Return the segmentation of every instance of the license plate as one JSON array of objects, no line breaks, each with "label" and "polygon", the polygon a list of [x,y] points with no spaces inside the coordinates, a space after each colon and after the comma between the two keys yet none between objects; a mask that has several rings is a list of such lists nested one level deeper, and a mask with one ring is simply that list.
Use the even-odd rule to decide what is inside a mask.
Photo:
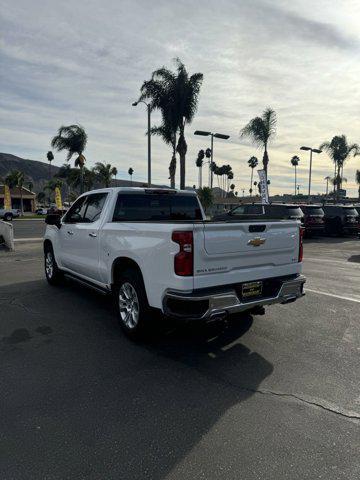
[{"label": "license plate", "polygon": [[262,281],[258,281],[254,282],[251,282],[242,284],[242,296],[243,298],[247,298],[256,296],[260,296],[262,292]]}]

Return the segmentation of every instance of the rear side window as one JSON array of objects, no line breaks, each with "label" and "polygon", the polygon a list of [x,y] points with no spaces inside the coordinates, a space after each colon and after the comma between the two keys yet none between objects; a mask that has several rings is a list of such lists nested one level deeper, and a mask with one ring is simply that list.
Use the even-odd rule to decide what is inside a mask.
[{"label": "rear side window", "polygon": [[343,208],[343,213],[347,216],[358,216],[358,213],[356,209],[354,208]]},{"label": "rear side window", "polygon": [[160,221],[193,220],[202,220],[202,215],[197,198],[191,195],[163,194],[123,194],[119,193],[113,216],[113,221],[117,222],[140,221]]},{"label": "rear side window", "polygon": [[324,216],[324,212],[322,208],[320,207],[305,207],[305,211],[307,215],[316,216]]}]

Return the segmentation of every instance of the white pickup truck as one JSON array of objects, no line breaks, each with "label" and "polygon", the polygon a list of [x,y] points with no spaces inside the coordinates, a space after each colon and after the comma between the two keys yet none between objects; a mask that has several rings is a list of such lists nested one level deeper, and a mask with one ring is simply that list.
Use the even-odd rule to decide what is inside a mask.
[{"label": "white pickup truck", "polygon": [[237,222],[207,221],[197,196],[194,192],[144,188],[107,188],[82,194],[62,218],[53,214],[46,217],[47,226],[44,241],[45,271],[49,284],[58,284],[64,273],[88,285],[115,295],[120,324],[128,335],[135,337],[143,333],[151,320],[151,308],[157,309],[169,316],[181,319],[213,319],[248,310],[261,314],[264,305],[291,302],[302,296],[305,277],[301,275],[302,261],[302,231],[299,222],[292,220],[266,220],[259,217]]}]

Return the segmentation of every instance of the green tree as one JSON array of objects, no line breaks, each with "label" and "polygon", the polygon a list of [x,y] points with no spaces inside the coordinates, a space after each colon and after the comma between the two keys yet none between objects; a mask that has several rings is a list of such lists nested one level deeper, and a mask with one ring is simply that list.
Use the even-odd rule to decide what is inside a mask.
[{"label": "green tree", "polygon": [[358,186],[358,195],[360,201],[360,170],[356,170],[355,179],[355,181]]},{"label": "green tree", "polygon": [[109,187],[111,183],[112,177],[117,175],[117,169],[110,164],[105,164],[101,162],[96,162],[95,167],[94,165],[93,171],[100,183],[104,185],[107,189]]},{"label": "green tree", "polygon": [[343,166],[347,159],[351,156],[355,156],[360,154],[360,148],[358,144],[349,144],[347,139],[345,135],[341,135],[337,136],[334,136],[331,141],[324,142],[320,145],[319,150],[325,150],[334,163],[335,172],[334,179],[334,201],[335,199],[335,190],[336,188],[336,193],[337,201],[339,198],[339,191],[342,185],[343,179]]},{"label": "green tree", "polygon": [[295,172],[295,195],[296,195],[297,177],[297,167],[300,161],[300,158],[298,156],[294,155],[291,159],[290,161],[292,166],[294,166]]},{"label": "green tree", "polygon": [[97,180],[97,176],[95,172],[84,167],[83,167],[82,171],[77,168],[72,168],[71,170],[69,182],[72,187],[77,190],[81,189],[81,185],[84,190],[88,191],[92,190],[94,185]]},{"label": "green tree", "polygon": [[44,191],[40,191],[37,195],[37,199],[40,204],[41,204],[45,201],[46,197],[46,195]]},{"label": "green tree", "polygon": [[257,157],[253,156],[248,160],[248,165],[251,169],[251,176],[249,192],[250,193],[250,197],[252,196],[253,188],[252,190],[253,180],[253,173],[254,169],[258,166],[258,161]]},{"label": "green tree", "polygon": [[268,147],[271,140],[275,137],[277,120],[275,111],[268,107],[263,113],[262,116],[253,118],[240,132],[240,137],[246,137],[250,139],[253,144],[264,149],[263,158],[263,167],[267,176],[269,160]]},{"label": "green tree", "polygon": [[54,136],[51,142],[51,146],[59,151],[67,150],[67,155],[66,160],[69,161],[73,155],[78,155],[77,156],[74,162],[74,166],[80,168],[80,192],[83,193],[84,189],[84,176],[83,172],[86,159],[83,154],[87,143],[87,135],[83,127],[79,125],[71,125],[69,126],[64,126],[60,127],[56,136]]},{"label": "green tree", "polygon": [[34,187],[33,183],[31,181],[29,182],[28,182],[27,186],[28,184],[28,187],[29,191],[32,192]]},{"label": "green tree", "polygon": [[46,183],[44,187],[44,191],[47,191],[49,194],[49,199],[50,201],[54,199],[54,197],[53,195],[57,187],[61,189],[63,185],[63,183],[61,179],[59,178],[53,178],[46,182]]},{"label": "green tree", "polygon": [[213,204],[213,194],[212,190],[208,187],[205,187],[198,189],[197,193],[200,201],[205,211],[206,212]]},{"label": "green tree", "polygon": [[8,185],[10,189],[17,187],[19,189],[20,197],[20,207],[21,215],[22,217],[24,212],[23,199],[23,188],[25,180],[25,178],[24,173],[19,170],[14,170],[9,173],[5,179],[6,186],[7,185]]},{"label": "green tree", "polygon": [[201,190],[202,186],[202,169],[204,161],[205,155],[205,153],[203,149],[201,149],[200,151],[199,149],[198,155],[196,161],[196,166],[197,166],[199,170],[198,181],[198,185]]},{"label": "green tree", "polygon": [[[152,130],[155,134],[157,128],[162,128],[168,139],[165,143],[169,143],[174,147],[176,140],[176,135],[178,135],[178,139],[175,152],[179,153],[180,161],[180,189],[185,189],[185,165],[186,161],[187,145],[185,137],[185,125],[191,123],[197,110],[199,94],[204,74],[198,73],[189,76],[184,64],[178,59],[176,59],[176,71],[174,72],[165,67],[163,67],[153,72],[151,80],[144,82],[141,88],[141,94],[139,100],[150,100],[151,110],[156,109],[160,110],[162,118],[162,125]],[[176,163],[170,172],[170,179],[174,178],[175,175]],[[174,149],[173,153],[172,164],[174,159]]]}]

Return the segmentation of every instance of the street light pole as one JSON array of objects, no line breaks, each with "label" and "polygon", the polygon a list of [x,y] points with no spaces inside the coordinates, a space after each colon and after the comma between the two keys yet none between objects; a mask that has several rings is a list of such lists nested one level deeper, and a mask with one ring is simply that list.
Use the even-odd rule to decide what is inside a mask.
[{"label": "street light pole", "polygon": [[309,174],[308,193],[308,203],[310,203],[311,193],[311,187],[312,167],[312,156],[313,152],[319,154],[323,151],[322,150],[310,147],[305,146],[301,146],[303,147],[300,147],[300,150],[310,151],[310,159]]},{"label": "street light pole", "polygon": [[212,132],[196,130],[194,133],[195,135],[206,136],[210,136],[211,138],[211,148],[210,169],[210,187],[212,190],[213,184],[213,172],[212,168],[213,164],[213,141],[214,137],[226,140],[230,138],[230,137],[231,136],[218,133],[212,133]]},{"label": "street light pole", "polygon": [[147,126],[148,126],[147,130],[148,142],[148,175],[148,187],[151,187],[151,105],[147,103],[144,101],[140,100],[132,103],[132,106],[136,106],[140,103],[142,103],[146,105],[147,111],[147,121],[148,119]]}]

